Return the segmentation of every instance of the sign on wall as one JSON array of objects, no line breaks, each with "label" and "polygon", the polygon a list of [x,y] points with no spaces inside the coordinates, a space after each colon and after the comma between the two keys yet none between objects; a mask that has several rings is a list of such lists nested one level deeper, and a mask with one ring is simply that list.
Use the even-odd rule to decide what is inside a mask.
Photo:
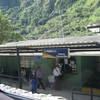
[{"label": "sign on wall", "polygon": [[51,49],[45,49],[43,53],[43,57],[45,57],[50,58],[48,57],[52,58],[56,58],[57,56],[62,57],[68,56],[68,49],[66,48],[55,48]]}]

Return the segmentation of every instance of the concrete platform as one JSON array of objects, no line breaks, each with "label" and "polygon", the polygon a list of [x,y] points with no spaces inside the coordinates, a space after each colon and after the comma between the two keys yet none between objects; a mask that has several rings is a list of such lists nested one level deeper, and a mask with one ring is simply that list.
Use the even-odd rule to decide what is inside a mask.
[{"label": "concrete platform", "polygon": [[40,89],[37,91],[40,93],[48,94],[52,94],[54,96],[61,96],[67,99],[68,100],[72,100],[71,96],[72,98],[71,93],[71,91],[63,90],[55,90],[47,88],[46,90]]}]

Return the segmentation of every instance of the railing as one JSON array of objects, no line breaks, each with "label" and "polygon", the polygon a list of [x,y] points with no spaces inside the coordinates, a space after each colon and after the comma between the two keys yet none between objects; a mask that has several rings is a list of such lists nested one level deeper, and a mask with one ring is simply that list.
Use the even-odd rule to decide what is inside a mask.
[{"label": "railing", "polygon": [[91,88],[82,88],[78,89],[73,89],[72,92],[72,100],[100,100],[100,90],[99,89]]},{"label": "railing", "polygon": [[17,76],[4,74],[0,74],[0,84],[4,84],[12,86],[19,87],[19,77]]},{"label": "railing", "polygon": [[0,77],[9,78],[18,79],[18,76],[8,75],[4,74],[0,74]]}]

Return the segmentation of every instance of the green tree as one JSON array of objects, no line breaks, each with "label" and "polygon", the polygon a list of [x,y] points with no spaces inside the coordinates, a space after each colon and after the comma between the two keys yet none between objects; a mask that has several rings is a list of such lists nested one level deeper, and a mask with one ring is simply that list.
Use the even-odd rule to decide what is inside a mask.
[{"label": "green tree", "polygon": [[4,15],[2,11],[0,11],[0,44],[5,42],[14,41],[22,40],[24,38],[18,33],[16,33],[15,28],[16,30],[16,26],[11,24],[10,25],[10,21],[7,16],[8,15]]}]

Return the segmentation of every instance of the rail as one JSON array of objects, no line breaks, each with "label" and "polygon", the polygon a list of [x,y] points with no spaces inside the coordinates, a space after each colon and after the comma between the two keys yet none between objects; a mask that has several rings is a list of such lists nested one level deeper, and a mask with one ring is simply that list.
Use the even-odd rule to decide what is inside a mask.
[{"label": "rail", "polygon": [[72,100],[100,100],[100,89],[90,88],[89,88],[83,87],[85,88],[81,88],[75,89],[75,87],[72,91]]},{"label": "rail", "polygon": [[11,75],[0,74],[0,77],[8,78],[12,78],[17,79],[20,77]]}]

